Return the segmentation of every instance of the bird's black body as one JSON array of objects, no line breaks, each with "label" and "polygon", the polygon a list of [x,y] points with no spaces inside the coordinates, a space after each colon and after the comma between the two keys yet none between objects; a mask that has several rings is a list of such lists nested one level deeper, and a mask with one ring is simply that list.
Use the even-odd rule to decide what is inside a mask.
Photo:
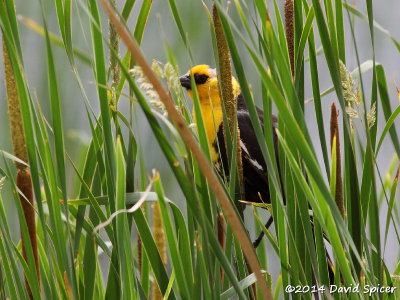
[{"label": "bird's black body", "polygon": [[[245,201],[257,203],[270,203],[269,187],[268,182],[268,174],[267,167],[254,131],[252,125],[249,113],[245,104],[242,94],[240,94],[237,99],[237,115],[240,134],[244,184],[245,192]],[[225,174],[228,178],[229,174],[229,169],[225,146],[223,130],[223,123],[221,123],[217,131],[218,146],[215,140],[213,146],[217,152],[220,152],[221,159]],[[276,158],[279,167],[278,146],[277,136],[275,130],[277,127],[277,120],[276,116],[272,115],[272,120],[273,135]],[[264,124],[263,111],[257,107],[256,107],[259,119],[263,128]]]},{"label": "bird's black body", "polygon": [[[237,118],[240,135],[240,142],[245,194],[245,201],[253,203],[271,203],[268,181],[268,170],[251,122],[250,116],[238,83],[234,77],[232,77],[232,83],[236,88],[234,94],[237,98]],[[219,91],[219,87],[216,70],[211,68],[207,65],[199,65],[194,67],[186,74],[180,77],[181,85],[187,89],[190,97],[192,88],[190,73],[192,73],[201,105],[207,113],[204,122],[208,124],[209,128],[216,129],[216,136],[212,135],[207,137],[210,145],[218,156],[213,158],[213,162],[221,176],[226,175],[229,181],[229,165],[226,152],[223,130],[223,121],[220,117],[217,124],[213,123],[215,114],[208,113],[210,109],[221,114],[221,107]],[[277,118],[272,115],[272,133],[276,160],[283,201],[285,204],[285,191],[279,165],[278,144],[276,131],[277,127]],[[334,283],[334,269],[328,253],[327,258],[330,283]],[[264,126],[264,118],[262,110],[256,107],[258,116],[262,127]],[[263,230],[253,244],[255,248],[258,246],[264,234]],[[265,226],[268,229],[272,222],[272,215]],[[212,107],[208,104],[212,102]]]}]

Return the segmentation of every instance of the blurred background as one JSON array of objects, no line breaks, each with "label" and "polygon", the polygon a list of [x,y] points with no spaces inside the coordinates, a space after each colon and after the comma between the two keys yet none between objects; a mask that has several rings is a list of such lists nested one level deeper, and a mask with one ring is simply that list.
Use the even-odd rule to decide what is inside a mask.
[{"label": "blurred background", "polygon": [[[84,99],[63,49],[53,44],[59,87],[61,96],[66,149],[73,162],[82,158],[83,152],[90,139],[91,134],[84,105]],[[45,41],[42,37],[24,25],[23,20],[31,19],[41,24],[41,11],[37,1],[16,0],[16,10],[21,20],[19,27],[25,63],[26,76],[30,86],[45,115],[50,116],[49,100],[46,70]],[[186,73],[191,65],[185,48],[175,24],[167,1],[154,1],[145,31],[141,48],[149,61],[154,59],[166,63],[165,42],[171,47],[177,59],[180,73]],[[210,32],[207,15],[202,2],[198,0],[176,2],[189,39],[194,60],[192,64],[208,64],[214,67],[215,63],[211,46]],[[136,115],[133,129],[140,144],[145,153],[144,157],[147,174],[154,168],[162,172],[166,196],[184,207],[184,197],[176,187],[174,176],[168,176],[171,172],[142,114],[139,107],[136,107]],[[384,66],[386,72],[392,110],[399,105],[395,84],[400,84],[400,54],[391,40],[380,31],[375,30],[375,39],[376,61]],[[400,40],[400,31],[399,20],[400,0],[387,0],[383,2],[374,2],[374,19],[391,33],[396,40]],[[79,5],[78,0],[73,3],[73,44],[87,54],[92,55],[91,46],[88,42],[89,20]],[[4,78],[4,71],[0,67],[0,149],[12,153]],[[360,63],[372,59],[372,50],[368,25],[364,20],[354,18],[354,27]],[[78,60],[78,72],[81,78],[92,109],[97,115],[100,110],[91,66]],[[261,104],[260,80],[250,59],[246,59],[248,53],[241,47],[241,51],[248,81],[250,82],[256,103]],[[306,120],[321,166],[323,162],[313,104],[310,102],[305,105]],[[346,51],[347,67],[351,71],[357,67],[356,51],[352,39],[346,11],[343,12],[346,23]],[[387,247],[384,258],[391,273],[398,262],[399,245],[391,245],[390,241],[396,241],[394,230],[390,227]],[[384,143],[377,159],[381,174],[385,175],[394,152],[391,142]],[[54,1],[44,0],[45,13],[49,28],[55,35],[60,36]],[[324,91],[333,85],[322,53],[319,58],[319,70],[320,90]],[[325,128],[327,135],[329,131],[330,104],[337,101],[335,94],[332,93],[322,98]],[[312,98],[312,93],[308,64],[305,64],[305,99]],[[137,0],[128,23],[130,29],[134,28],[141,1]],[[378,107],[378,137],[384,128],[383,114]],[[129,112],[129,100],[122,97],[119,103],[119,110]],[[72,186],[75,177],[71,165],[67,163],[69,185]],[[101,7],[103,32],[108,32],[108,23]],[[6,212],[17,214],[12,201],[7,201]],[[17,218],[11,219],[14,223],[15,239],[19,239],[19,230]],[[8,183],[3,188],[3,200],[11,197]],[[364,1],[354,1],[354,5],[366,14]],[[384,234],[386,207],[381,212],[382,237]],[[370,86],[372,72],[366,72],[362,78]],[[269,12],[274,22],[274,17],[272,1],[267,0]],[[231,17],[239,21],[233,4],[230,10]],[[370,104],[370,90],[366,90],[365,94],[368,108]],[[76,197],[76,191],[70,189],[68,197],[72,198]],[[400,120],[395,120],[395,125],[400,131]],[[127,49],[121,44],[121,57]],[[211,10],[211,1],[205,1],[206,6]],[[118,1],[118,8],[122,10],[122,1]],[[322,44],[317,40],[317,49]],[[253,11],[254,7],[248,7],[249,11]],[[356,119],[355,126],[359,126]],[[252,213],[248,208],[247,213]]]}]

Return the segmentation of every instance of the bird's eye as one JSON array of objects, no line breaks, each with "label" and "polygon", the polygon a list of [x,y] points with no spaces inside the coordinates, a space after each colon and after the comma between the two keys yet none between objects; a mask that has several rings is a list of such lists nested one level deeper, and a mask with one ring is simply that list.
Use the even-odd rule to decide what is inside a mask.
[{"label": "bird's eye", "polygon": [[203,74],[202,75],[198,74],[194,74],[194,78],[195,82],[197,85],[202,84],[203,84],[207,81],[208,77],[207,75]]}]

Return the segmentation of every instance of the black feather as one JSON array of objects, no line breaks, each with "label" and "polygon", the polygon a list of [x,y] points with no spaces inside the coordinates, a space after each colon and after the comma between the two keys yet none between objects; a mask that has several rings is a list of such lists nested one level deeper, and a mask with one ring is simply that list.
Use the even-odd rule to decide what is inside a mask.
[{"label": "black feather", "polygon": [[[250,116],[244,101],[242,94],[239,94],[237,101],[237,115],[241,142],[243,143],[242,152],[243,173],[245,194],[245,200],[249,202],[258,202],[270,203],[268,180],[268,170],[254,131],[251,121]],[[218,129],[217,134],[220,155],[225,174],[229,179],[229,170],[227,157],[225,148],[225,144],[223,130],[223,123],[221,123]],[[272,123],[274,144],[277,164],[279,170],[278,144],[277,137],[275,130],[277,126],[277,120],[276,116],[272,116]],[[259,119],[262,126],[264,125],[263,114],[262,110],[256,107]],[[218,148],[216,142],[212,145],[218,153]]]}]

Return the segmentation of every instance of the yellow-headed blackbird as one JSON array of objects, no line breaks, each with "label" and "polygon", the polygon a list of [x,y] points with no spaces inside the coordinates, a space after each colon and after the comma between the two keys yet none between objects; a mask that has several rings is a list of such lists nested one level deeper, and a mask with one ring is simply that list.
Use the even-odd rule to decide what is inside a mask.
[{"label": "yellow-headed blackbird", "polygon": [[[225,174],[229,179],[229,169],[225,146],[223,130],[223,110],[219,90],[219,85],[216,70],[211,68],[207,65],[198,65],[190,69],[188,73],[180,77],[180,81],[182,86],[187,89],[189,96],[193,99],[192,87],[190,74],[193,74],[194,79],[196,86],[206,130],[208,142],[210,147],[213,164],[221,175],[225,172]],[[237,101],[237,118],[240,135],[240,143],[242,156],[245,199],[247,202],[260,203],[270,203],[267,166],[264,159],[252,125],[249,113],[240,90],[240,87],[236,79],[232,76],[232,83],[234,96]],[[276,132],[277,124],[277,117],[272,114],[272,135],[274,140],[275,156],[279,172],[278,144]],[[333,283],[334,273],[333,265],[327,252],[327,259],[330,282]],[[263,114],[262,110],[256,107],[259,119],[262,126],[264,125]],[[263,231],[253,244],[256,248],[263,237]],[[280,183],[282,187],[283,199],[286,202],[280,174],[279,175]],[[265,225],[268,229],[272,222],[272,216]]]},{"label": "yellow-headed blackbird", "polygon": [[[201,109],[205,125],[213,163],[220,174],[224,173],[229,179],[229,169],[225,146],[223,130],[223,110],[220,97],[218,80],[216,70],[211,68],[207,65],[199,65],[194,67],[186,74],[180,77],[180,81],[182,86],[187,89],[189,96],[193,99],[191,80],[190,73],[192,73],[195,81]],[[240,133],[240,144],[242,156],[244,187],[246,201],[256,203],[270,203],[267,167],[251,123],[250,116],[245,104],[243,96],[240,91],[240,87],[236,79],[232,76],[232,83],[234,96],[237,101],[237,120]],[[275,149],[275,153],[278,154],[277,143],[277,137],[275,131],[277,124],[277,120],[276,116],[272,116],[272,124]],[[262,110],[257,107],[257,111],[262,127],[264,123]],[[276,156],[277,161],[278,163],[278,156]]]}]

